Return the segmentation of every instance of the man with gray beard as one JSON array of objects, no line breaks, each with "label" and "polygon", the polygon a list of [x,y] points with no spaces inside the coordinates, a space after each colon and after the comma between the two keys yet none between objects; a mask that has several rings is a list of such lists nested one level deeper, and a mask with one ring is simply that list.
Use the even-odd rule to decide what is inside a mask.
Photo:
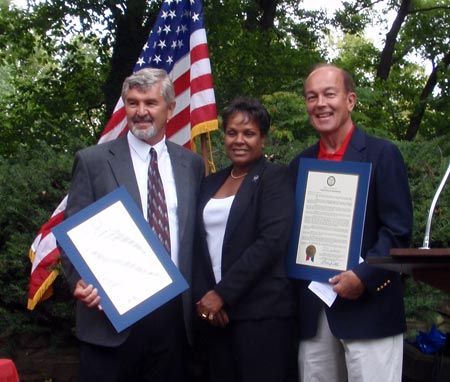
[{"label": "man with gray beard", "polygon": [[[124,81],[122,92],[129,130],[127,134],[115,140],[81,150],[75,156],[72,182],[65,213],[66,219],[119,187],[124,186],[140,208],[152,227],[153,212],[150,206],[154,204],[150,191],[154,177],[151,173],[159,172],[157,179],[162,185],[165,227],[163,235],[158,236],[187,281],[191,283],[191,263],[196,201],[200,183],[204,176],[204,163],[201,157],[186,149],[167,140],[165,134],[167,122],[173,115],[175,107],[174,87],[165,70],[147,68],[134,73]],[[101,297],[97,289],[83,281],[66,255],[62,252],[62,262],[68,282],[77,301],[76,322],[76,334],[80,342],[80,382],[113,382],[140,381],[181,382],[186,380],[185,352],[191,339],[191,320],[192,306],[190,290],[168,302],[122,332],[117,332],[101,309]]]}]

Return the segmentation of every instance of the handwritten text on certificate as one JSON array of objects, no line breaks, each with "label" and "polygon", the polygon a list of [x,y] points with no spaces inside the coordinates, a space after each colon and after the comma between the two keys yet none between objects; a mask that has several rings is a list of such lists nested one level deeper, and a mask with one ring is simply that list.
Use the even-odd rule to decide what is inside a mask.
[{"label": "handwritten text on certificate", "polygon": [[68,235],[116,308],[121,315],[138,305],[164,288],[173,281],[121,202],[118,201],[94,216],[68,231]]},{"label": "handwritten text on certificate", "polygon": [[359,177],[358,175],[310,171],[308,174],[302,218],[298,245],[296,262],[303,265],[345,271],[347,266],[349,253],[351,234]]}]

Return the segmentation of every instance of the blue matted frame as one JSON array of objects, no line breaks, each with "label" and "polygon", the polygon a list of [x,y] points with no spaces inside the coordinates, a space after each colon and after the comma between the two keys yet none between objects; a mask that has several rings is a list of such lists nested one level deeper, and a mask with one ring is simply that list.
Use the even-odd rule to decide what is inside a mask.
[{"label": "blue matted frame", "polygon": [[297,263],[297,254],[304,203],[305,199],[309,172],[323,172],[333,174],[346,174],[358,176],[358,181],[351,234],[348,259],[346,270],[352,269],[359,263],[367,200],[371,169],[371,163],[365,162],[335,161],[331,161],[306,158],[301,158],[297,175],[295,212],[294,225],[289,245],[287,260],[287,272],[289,277],[299,279],[327,282],[330,277],[342,272],[342,270],[329,268],[324,268],[317,266],[308,266]]},{"label": "blue matted frame", "polygon": [[[120,332],[150,313],[190,287],[147,222],[144,218],[142,213],[128,192],[124,187],[120,187],[72,216],[51,230],[59,244],[85,282],[93,285],[97,288],[102,299],[101,304],[104,311],[117,331]],[[160,262],[172,280],[170,284],[123,314],[120,314],[94,274],[68,235],[70,230],[117,202],[121,202],[140,231],[154,252]]]}]

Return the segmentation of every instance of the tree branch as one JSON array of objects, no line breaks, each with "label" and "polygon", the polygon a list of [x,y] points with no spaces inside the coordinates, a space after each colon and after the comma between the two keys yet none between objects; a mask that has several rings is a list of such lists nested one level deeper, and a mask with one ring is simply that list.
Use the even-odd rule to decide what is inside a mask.
[{"label": "tree branch", "polygon": [[450,64],[450,52],[447,52],[442,59],[438,65],[434,68],[427,81],[420,95],[418,104],[415,109],[410,119],[410,122],[407,130],[406,137],[407,140],[413,140],[417,134],[422,119],[426,110],[428,97],[431,95],[437,83],[438,79],[438,72],[444,68],[447,68]]}]

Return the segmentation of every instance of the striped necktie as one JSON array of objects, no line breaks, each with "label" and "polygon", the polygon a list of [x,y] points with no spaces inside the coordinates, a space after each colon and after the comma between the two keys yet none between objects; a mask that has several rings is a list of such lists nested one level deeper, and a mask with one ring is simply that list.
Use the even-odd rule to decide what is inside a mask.
[{"label": "striped necktie", "polygon": [[156,151],[152,148],[150,150],[150,162],[148,172],[148,220],[151,227],[170,255],[170,235],[168,215],[163,185],[158,168],[157,155]]}]

